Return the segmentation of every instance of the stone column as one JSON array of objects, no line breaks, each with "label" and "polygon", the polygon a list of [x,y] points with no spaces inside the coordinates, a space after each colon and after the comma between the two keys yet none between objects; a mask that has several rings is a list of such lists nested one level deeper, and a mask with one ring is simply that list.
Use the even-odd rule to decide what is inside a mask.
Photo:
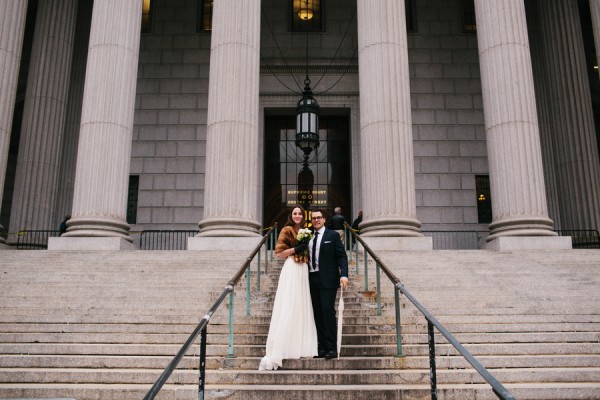
[{"label": "stone column", "polygon": [[77,151],[81,118],[81,111],[84,87],[90,28],[93,4],[93,0],[79,0],[73,59],[64,133],[63,139],[58,188],[57,208],[55,226],[59,225],[65,215],[71,214],[76,165]]},{"label": "stone column", "polygon": [[[27,6],[27,0],[0,0],[0,207],[2,202],[11,132],[18,77],[22,48]],[[0,246],[5,243],[5,238],[1,235],[5,228],[0,224]]]},{"label": "stone column", "polygon": [[72,217],[68,225],[68,231],[60,238],[49,241],[49,249],[113,249],[130,248],[129,226],[126,221],[126,208],[136,86],[141,25],[141,1],[95,0],[93,10],[83,102],[74,191]]},{"label": "stone column", "polygon": [[543,37],[547,78],[546,83],[549,88],[550,123],[554,152],[555,168],[562,229],[600,229],[600,165],[587,71],[585,67],[585,57],[579,17],[577,0],[545,0],[538,2],[537,10],[539,14],[541,33]]},{"label": "stone column", "polygon": [[515,236],[548,236],[558,248],[565,238],[557,238],[553,228],[553,223],[548,217],[533,78],[524,4],[523,0],[499,0],[491,2],[486,0],[475,0],[477,31],[490,176],[491,194],[493,201],[493,220],[490,226],[489,247],[499,249],[548,247],[548,241],[529,239],[525,241]]},{"label": "stone column", "polygon": [[55,220],[54,215],[61,148],[69,83],[77,6],[77,0],[48,0],[39,2],[28,76],[15,179],[15,185],[10,218],[10,231],[14,232],[23,229],[58,229],[53,224]]},{"label": "stone column", "polygon": [[597,61],[597,64],[600,68],[600,0],[589,0],[591,17],[593,29],[594,39],[595,44]]},{"label": "stone column", "polygon": [[[251,247],[257,242],[261,225],[257,220],[259,213],[259,145],[259,76],[260,54],[260,0],[219,0],[214,3],[208,102],[205,195],[204,215],[199,224],[200,230],[199,237],[189,239],[188,249],[213,248],[217,243],[234,243],[238,249],[240,245]],[[234,242],[226,237],[238,237]],[[250,239],[240,241],[239,237],[246,237]],[[217,241],[217,237],[226,238]]]},{"label": "stone column", "polygon": [[[379,237],[369,243],[380,247],[411,248],[419,241],[418,247],[431,248],[431,238],[423,238],[420,229],[421,224],[416,218],[413,147],[407,38],[404,2],[395,0],[357,0],[361,144],[364,219],[361,225],[361,237]],[[403,240],[398,238],[417,238],[420,240]]]}]

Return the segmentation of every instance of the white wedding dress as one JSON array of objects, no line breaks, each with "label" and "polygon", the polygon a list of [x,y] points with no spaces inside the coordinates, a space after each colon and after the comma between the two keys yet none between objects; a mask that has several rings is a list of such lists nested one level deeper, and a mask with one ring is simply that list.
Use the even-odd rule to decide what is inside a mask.
[{"label": "white wedding dress", "polygon": [[266,346],[266,355],[262,359],[258,370],[275,370],[282,366],[282,359],[298,359],[302,357],[312,357],[317,355],[317,333],[314,318],[309,286],[307,263],[297,263],[291,256],[286,259],[281,272],[275,297],[270,326]]}]

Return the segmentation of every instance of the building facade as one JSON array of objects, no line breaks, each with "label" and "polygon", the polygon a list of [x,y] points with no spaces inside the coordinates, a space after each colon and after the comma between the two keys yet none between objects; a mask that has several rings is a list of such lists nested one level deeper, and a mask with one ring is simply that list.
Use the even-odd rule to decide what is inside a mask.
[{"label": "building facade", "polygon": [[[262,228],[285,218],[285,207],[297,202],[331,211],[339,205],[349,221],[364,209],[362,229],[364,237],[395,238],[394,245],[421,241],[424,231],[484,231],[490,242],[523,236],[547,239],[542,247],[556,239],[555,230],[600,229],[600,167],[597,131],[600,95],[594,34],[600,34],[600,0],[499,0],[404,0],[138,0],[17,0],[0,2],[0,185],[2,189],[2,224],[9,242],[20,229],[56,229],[66,214],[72,215],[64,241],[95,237],[132,241],[130,232],[151,229],[200,229],[200,239],[220,237],[257,238]],[[320,145],[303,165],[302,152],[295,146],[296,106],[307,80],[320,107]]]}]

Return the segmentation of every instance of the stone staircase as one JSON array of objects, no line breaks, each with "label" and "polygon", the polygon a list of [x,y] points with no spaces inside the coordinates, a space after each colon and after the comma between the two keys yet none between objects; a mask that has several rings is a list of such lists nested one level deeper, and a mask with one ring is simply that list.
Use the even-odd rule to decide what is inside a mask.
[{"label": "stone staircase", "polygon": [[[215,253],[178,251],[90,252],[3,251],[0,258],[0,398],[141,399],[248,254],[242,253]],[[473,251],[383,252],[379,255],[409,289],[518,399],[600,399],[600,250],[579,250],[556,252],[522,253]],[[223,304],[209,324],[206,398],[247,399],[389,399],[430,399],[426,321],[405,299],[401,300],[403,357],[396,357],[396,344],[393,287],[382,273],[382,315],[378,317],[374,298],[375,264],[369,260],[369,290],[365,292],[362,260],[357,274],[351,266],[351,290],[345,293],[344,334],[341,360],[305,359],[284,361],[283,370],[272,372],[256,371],[264,350],[274,292],[281,262],[270,264],[268,274],[261,276],[261,291],[251,293],[251,317],[246,316],[245,278],[235,291],[235,358],[228,358],[228,303]],[[436,336],[438,399],[495,399],[491,389],[440,335]],[[194,345],[157,398],[164,399],[197,399],[198,345]],[[256,288],[256,265],[253,261],[252,289]]]}]

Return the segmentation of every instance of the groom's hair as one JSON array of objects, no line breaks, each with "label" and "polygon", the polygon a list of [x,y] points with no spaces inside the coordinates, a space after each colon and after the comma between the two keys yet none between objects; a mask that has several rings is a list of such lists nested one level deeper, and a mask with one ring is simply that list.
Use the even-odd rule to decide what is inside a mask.
[{"label": "groom's hair", "polygon": [[325,212],[325,211],[319,208],[315,209],[314,210],[313,208],[312,213],[319,212],[321,213],[324,218],[327,218],[327,216]]}]

